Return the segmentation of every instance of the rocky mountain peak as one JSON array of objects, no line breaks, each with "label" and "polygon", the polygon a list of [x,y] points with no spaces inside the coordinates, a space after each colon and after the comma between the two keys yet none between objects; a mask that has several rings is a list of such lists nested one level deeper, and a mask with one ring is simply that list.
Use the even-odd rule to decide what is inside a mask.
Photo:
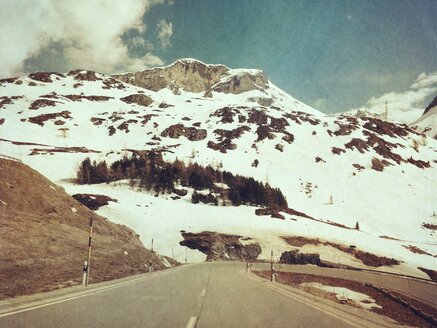
[{"label": "rocky mountain peak", "polygon": [[424,115],[428,112],[433,108],[437,106],[437,95],[425,109],[424,113],[422,114]]},{"label": "rocky mountain peak", "polygon": [[264,90],[268,88],[268,81],[263,72],[259,70],[247,69],[230,69],[224,65],[219,64],[215,65],[207,64],[197,60],[189,58],[184,58],[176,61],[168,66],[149,69],[139,72],[113,75],[113,77],[127,83],[154,91],[158,91],[165,88],[171,89],[174,94],[178,94],[181,89],[185,91],[198,93],[203,92],[207,95],[211,96],[211,91],[226,93],[238,94],[246,91],[257,90]]}]

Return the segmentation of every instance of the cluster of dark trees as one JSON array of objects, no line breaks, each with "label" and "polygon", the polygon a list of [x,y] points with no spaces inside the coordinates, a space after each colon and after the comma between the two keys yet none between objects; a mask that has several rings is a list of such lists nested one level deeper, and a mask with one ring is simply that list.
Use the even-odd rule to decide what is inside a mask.
[{"label": "cluster of dark trees", "polygon": [[[198,190],[208,189],[222,194],[223,198],[227,198],[236,206],[243,204],[263,206],[279,209],[288,208],[286,200],[280,189],[270,187],[268,183],[264,184],[254,179],[237,175],[208,166],[204,167],[194,163],[187,164],[177,159],[173,163],[163,161],[161,153],[151,152],[139,154],[134,153],[131,157],[125,156],[109,165],[104,161],[92,163],[88,157],[81,163],[77,172],[77,179],[80,184],[108,183],[128,178],[132,187],[139,182],[139,187],[149,191],[153,190],[157,193],[172,193],[176,185],[180,185]],[[218,188],[214,183],[225,183],[230,189]]]}]

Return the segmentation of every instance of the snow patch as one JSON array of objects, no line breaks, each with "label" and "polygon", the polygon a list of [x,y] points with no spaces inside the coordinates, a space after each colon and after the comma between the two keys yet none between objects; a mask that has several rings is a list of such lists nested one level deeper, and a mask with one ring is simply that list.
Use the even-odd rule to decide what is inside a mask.
[{"label": "snow patch", "polygon": [[338,287],[328,286],[318,283],[312,282],[310,283],[301,283],[300,286],[307,287],[315,288],[326,291],[330,293],[334,293],[340,299],[344,297],[352,301],[357,304],[363,308],[367,309],[371,309],[375,308],[379,309],[383,308],[377,304],[375,300],[369,296],[365,294],[359,293],[343,287]]}]

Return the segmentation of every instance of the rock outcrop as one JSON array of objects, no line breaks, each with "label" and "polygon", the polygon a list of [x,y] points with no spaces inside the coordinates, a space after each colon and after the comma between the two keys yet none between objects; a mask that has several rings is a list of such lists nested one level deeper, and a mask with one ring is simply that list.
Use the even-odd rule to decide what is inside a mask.
[{"label": "rock outcrop", "polygon": [[433,108],[437,106],[437,95],[425,109],[423,115],[430,111]]},{"label": "rock outcrop", "polygon": [[175,139],[179,138],[181,136],[185,136],[188,140],[193,141],[197,141],[205,139],[207,136],[207,131],[204,129],[198,129],[194,127],[186,127],[182,124],[176,124],[170,126],[163,131],[162,130],[161,136],[164,137],[169,137]]},{"label": "rock outcrop", "polygon": [[[261,253],[261,246],[257,243],[245,243],[244,246],[241,242],[242,236],[222,234],[215,232],[210,232],[206,231],[199,233],[192,233],[181,231],[184,240],[180,242],[180,245],[199,250],[207,256],[206,261],[255,261]],[[250,240],[250,238],[246,238],[246,240]]]},{"label": "rock outcrop", "polygon": [[323,266],[320,259],[320,255],[315,253],[308,254],[304,253],[300,253],[299,250],[295,250],[291,251],[287,251],[282,253],[279,261],[280,263],[293,264],[313,264],[319,266]]},{"label": "rock outcrop", "polygon": [[175,95],[180,94],[180,90],[184,90],[188,92],[203,93],[205,97],[212,97],[212,91],[226,93],[238,94],[246,91],[255,90],[262,90],[268,88],[268,81],[262,71],[258,70],[233,70],[223,65],[209,65],[193,59],[181,59],[166,67],[149,69],[139,72],[113,75],[113,77],[121,81],[150,90],[158,91],[168,87]]}]

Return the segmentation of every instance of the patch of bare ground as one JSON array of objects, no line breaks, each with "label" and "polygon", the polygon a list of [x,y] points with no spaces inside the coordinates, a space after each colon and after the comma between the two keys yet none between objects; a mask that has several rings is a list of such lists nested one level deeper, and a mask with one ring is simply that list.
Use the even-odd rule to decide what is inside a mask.
[{"label": "patch of bare ground", "polygon": [[192,249],[196,249],[203,253],[207,256],[206,261],[255,261],[261,252],[261,248],[259,244],[255,242],[250,244],[246,243],[243,245],[240,240],[248,241],[252,238],[235,235],[221,234],[216,232],[204,231],[200,233],[193,233],[181,231],[182,237],[185,239],[179,243],[181,246],[185,246]]},{"label": "patch of bare ground", "polygon": [[288,209],[282,210],[287,214],[301,217],[315,221],[330,225],[335,226],[341,228],[350,230],[351,228],[346,226],[342,224],[337,223],[329,220],[324,220],[316,218],[313,217],[308,215],[305,213],[297,211],[291,208],[286,208]]},{"label": "patch of bare ground", "polygon": [[83,147],[57,147],[53,148],[33,148],[31,151],[30,155],[50,154],[53,153],[100,153],[100,151],[90,149]]},{"label": "patch of bare ground", "polygon": [[433,256],[433,255],[415,246],[411,245],[401,245],[405,248],[409,250],[413,253],[426,255]]},{"label": "patch of bare ground", "polygon": [[[282,272],[277,272],[276,282],[287,284],[316,296],[331,300],[338,303],[334,293],[330,293],[319,289],[300,285],[303,283],[309,283],[313,282],[320,283],[327,286],[346,288],[359,293],[365,294],[374,299],[382,308],[374,308],[369,311],[371,311],[390,318],[401,324],[419,327],[433,327],[433,325],[415,314],[412,310],[405,306],[396,302],[381,292],[373,288],[358,282],[343,279],[298,273]],[[414,304],[419,308],[428,313],[433,313],[436,311],[427,305],[403,296],[402,294],[401,298],[412,304]],[[270,279],[270,271],[254,271],[255,274],[266,279]],[[361,307],[352,301],[345,304],[355,307]]]},{"label": "patch of bare ground", "polygon": [[331,151],[333,154],[340,155],[341,153],[345,153],[345,150],[341,148],[337,147],[332,147]]},{"label": "patch of bare ground", "polygon": [[133,103],[141,106],[148,107],[153,101],[153,99],[145,95],[141,94],[134,94],[121,98],[120,99],[120,100],[126,103],[131,104]]},{"label": "patch of bare ground", "polygon": [[44,114],[33,117],[28,118],[28,121],[32,123],[37,124],[41,126],[44,126],[44,124],[46,121],[55,119],[61,117],[65,119],[71,119],[72,117],[70,116],[71,112],[67,111],[62,111],[62,112],[46,114]]},{"label": "patch of bare ground", "polygon": [[81,101],[84,99],[90,101],[107,101],[110,99],[114,99],[114,97],[106,96],[102,96],[90,95],[88,96],[84,95],[80,95],[76,94],[76,95],[71,94],[69,95],[61,95],[64,97],[70,100],[75,102],[78,101],[80,102]]},{"label": "patch of bare ground", "polygon": [[388,258],[383,256],[379,256],[371,253],[359,250],[355,247],[351,247],[344,245],[328,241],[322,241],[316,238],[311,238],[291,236],[283,236],[282,239],[292,246],[297,247],[301,247],[305,245],[317,245],[330,246],[335,248],[341,251],[352,255],[359,260],[364,264],[368,266],[374,267],[387,266],[391,266],[400,264],[401,262],[392,258]]},{"label": "patch of bare ground", "polygon": [[45,146],[49,147],[49,145],[36,143],[28,142],[24,142],[14,141],[6,139],[0,138],[0,141],[7,142],[11,143],[15,145],[28,145],[41,146]]},{"label": "patch of bare ground", "polygon": [[242,126],[232,130],[217,129],[213,132],[218,135],[218,139],[219,143],[211,141],[208,142],[207,147],[225,153],[229,150],[234,150],[237,146],[232,141],[233,139],[237,139],[241,137],[241,135],[247,131],[250,131],[250,128],[247,126]]},{"label": "patch of bare ground", "polygon": [[422,267],[418,267],[418,269],[424,272],[429,276],[432,281],[437,282],[437,271],[429,269],[424,268]]},{"label": "patch of bare ground", "polygon": [[188,140],[193,141],[197,141],[205,139],[207,136],[207,130],[203,129],[198,129],[194,127],[186,127],[182,124],[176,124],[170,126],[164,130],[162,131],[161,136],[163,137],[167,137],[176,139],[180,137],[181,136],[185,136]]},{"label": "patch of bare ground", "polygon": [[110,201],[113,202],[118,202],[117,200],[105,195],[97,194],[74,194],[72,197],[87,207],[92,210],[96,210],[103,206],[108,205]]},{"label": "patch of bare ground", "polygon": [[30,78],[37,81],[49,83],[53,82],[52,77],[52,75],[59,77],[66,77],[63,74],[55,72],[35,72],[30,74],[29,73],[29,78]]},{"label": "patch of bare ground", "polygon": [[307,245],[317,245],[321,244],[321,241],[319,239],[315,239],[298,236],[283,236],[282,239],[286,241],[289,245],[297,247],[301,247]]},{"label": "patch of bare ground", "polygon": [[52,100],[46,99],[37,99],[30,104],[29,109],[32,110],[36,110],[40,108],[47,107],[55,107],[58,102]]},{"label": "patch of bare ground", "polygon": [[379,236],[379,238],[390,240],[393,240],[397,241],[401,240],[393,237],[387,236],[383,235],[385,236]]},{"label": "patch of bare ground", "polygon": [[436,231],[437,229],[437,224],[425,223],[424,224],[423,222],[422,227],[429,230]]},{"label": "patch of bare ground", "polygon": [[5,105],[12,104],[14,99],[15,100],[18,99],[23,98],[23,96],[14,96],[10,97],[4,96],[0,96],[0,109]]},{"label": "patch of bare ground", "polygon": [[46,291],[81,283],[83,261],[87,258],[89,221],[93,217],[93,244],[90,282],[94,283],[146,272],[148,262],[152,261],[155,268],[164,268],[157,256],[144,248],[136,234],[125,226],[115,224],[97,215],[68,195],[60,188],[34,170],[21,163],[0,159],[0,193],[2,201],[0,205],[0,246],[1,250],[0,265],[0,299]]},{"label": "patch of bare ground", "polygon": [[233,123],[234,121],[234,117],[241,112],[240,111],[240,110],[236,108],[230,107],[222,107],[224,108],[217,109],[214,113],[210,114],[210,117],[216,117],[220,118],[220,122],[223,123]]},{"label": "patch of bare ground", "polygon": [[101,78],[97,77],[96,73],[93,71],[84,70],[80,69],[76,69],[78,70],[73,70],[68,73],[67,75],[69,76],[73,76],[75,80],[82,81],[93,81],[102,80]]}]

